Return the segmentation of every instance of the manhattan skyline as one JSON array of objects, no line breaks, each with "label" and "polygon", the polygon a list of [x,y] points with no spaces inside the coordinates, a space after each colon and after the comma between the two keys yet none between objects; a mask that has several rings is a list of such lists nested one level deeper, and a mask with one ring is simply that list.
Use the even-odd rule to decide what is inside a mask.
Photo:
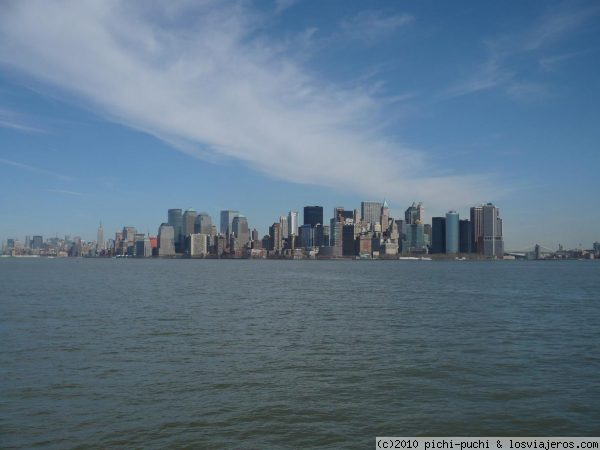
[{"label": "manhattan skyline", "polygon": [[130,3],[81,2],[67,7],[61,1],[42,2],[6,2],[0,22],[0,205],[3,212],[0,238],[41,234],[47,236],[70,234],[93,240],[99,220],[110,234],[126,224],[154,234],[168,208],[177,207],[206,211],[215,219],[225,208],[245,213],[249,223],[264,235],[275,216],[313,204],[330,211],[337,205],[358,206],[362,200],[389,201],[392,216],[398,216],[415,200],[426,204],[426,221],[453,209],[466,218],[468,206],[490,201],[503,206],[506,248],[519,248],[537,242],[551,248],[585,246],[599,239],[600,213],[597,204],[598,131],[600,9],[595,2],[486,4],[484,9],[476,2],[400,4],[392,3],[212,2],[190,7],[177,3],[161,7]]}]

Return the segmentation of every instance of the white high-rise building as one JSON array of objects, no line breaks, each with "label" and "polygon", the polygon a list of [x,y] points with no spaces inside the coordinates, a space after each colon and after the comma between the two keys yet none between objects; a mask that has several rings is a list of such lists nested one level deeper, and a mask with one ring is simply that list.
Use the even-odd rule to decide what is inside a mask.
[{"label": "white high-rise building", "polygon": [[174,245],[175,234],[174,227],[166,223],[164,223],[159,227],[158,238],[159,256],[175,256],[175,243]]},{"label": "white high-rise building", "polygon": [[279,221],[281,228],[281,234],[282,239],[286,239],[290,236],[289,235],[288,216],[280,216]]},{"label": "white high-rise building", "polygon": [[288,234],[291,235],[297,235],[298,233],[298,212],[296,211],[290,211],[288,214]]},{"label": "white high-rise building", "polygon": [[208,234],[197,233],[190,236],[190,256],[194,257],[205,256],[208,254]]}]

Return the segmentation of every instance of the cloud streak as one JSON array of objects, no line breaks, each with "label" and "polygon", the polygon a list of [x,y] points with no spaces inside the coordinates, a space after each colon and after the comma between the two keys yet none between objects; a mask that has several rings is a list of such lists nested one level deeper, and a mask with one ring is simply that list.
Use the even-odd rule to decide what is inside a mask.
[{"label": "cloud streak", "polygon": [[[381,129],[385,103],[359,86],[348,90],[335,86],[305,68],[259,31],[264,18],[241,3],[206,2],[202,4],[169,2],[167,6],[144,3],[108,1],[66,3],[57,0],[6,3],[0,19],[0,63],[75,95],[102,116],[153,135],[193,156],[206,159],[235,159],[269,176],[294,182],[320,185],[376,198],[386,197],[399,201],[421,199],[432,205],[463,204],[484,198],[497,190],[489,178],[441,174],[424,154],[388,137]],[[387,21],[380,17],[380,25],[389,28],[399,27],[406,18]]]},{"label": "cloud streak", "polygon": [[[520,64],[516,64],[521,58],[526,58],[575,32],[580,26],[600,12],[599,6],[586,9],[574,10],[554,9],[542,17],[528,29],[484,41],[487,53],[485,60],[473,72],[469,77],[452,85],[441,94],[441,98],[452,98],[475,93],[496,88],[503,88],[508,95],[516,99],[527,99],[530,95],[538,99],[544,92],[544,86],[528,81],[518,80],[522,75],[518,69]],[[552,58],[542,58],[538,63],[546,68],[564,59],[578,56],[581,51]]]},{"label": "cloud streak", "polygon": [[341,32],[340,36],[346,40],[349,39],[355,40],[370,44],[388,34],[396,31],[414,21],[414,16],[407,14],[386,14],[382,11],[372,10],[361,12],[352,17],[345,19],[341,22]]},{"label": "cloud streak", "polygon": [[69,190],[57,189],[48,189],[47,192],[61,194],[69,195],[74,196],[82,196],[85,195],[79,192]]},{"label": "cloud streak", "polygon": [[26,164],[11,160],[0,158],[0,164],[2,164],[42,175],[49,177],[55,178],[64,181],[68,181],[73,179],[65,175],[34,166]]},{"label": "cloud streak", "polygon": [[0,108],[0,127],[6,128],[28,133],[46,133],[47,131],[43,129],[36,126],[31,125],[28,120],[23,117],[23,116],[12,111]]}]

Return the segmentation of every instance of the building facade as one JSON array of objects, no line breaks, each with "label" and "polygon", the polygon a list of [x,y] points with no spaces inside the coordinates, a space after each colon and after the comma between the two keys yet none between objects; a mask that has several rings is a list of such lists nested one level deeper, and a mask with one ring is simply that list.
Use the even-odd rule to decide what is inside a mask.
[{"label": "building facade", "polygon": [[439,254],[446,252],[446,217],[432,217],[431,242],[431,253]]},{"label": "building facade", "polygon": [[499,209],[495,207],[491,202],[482,206],[483,214],[483,255],[490,258],[502,258],[504,255],[504,246],[502,232],[502,222],[499,216]]},{"label": "building facade", "polygon": [[224,210],[220,212],[220,234],[225,235],[232,232],[233,219],[239,215],[239,211],[229,210]]},{"label": "building facade", "polygon": [[309,225],[314,228],[318,224],[323,225],[323,206],[304,206],[304,225]]},{"label": "building facade", "polygon": [[195,233],[190,236],[190,257],[203,257],[209,254],[208,247],[208,235],[203,233]]},{"label": "building facade", "polygon": [[174,243],[175,239],[175,231],[173,226],[168,223],[164,223],[159,227],[158,236],[158,255],[167,257],[174,256],[176,252]]},{"label": "building facade", "polygon": [[232,231],[235,236],[237,241],[237,245],[241,248],[246,246],[250,240],[250,233],[247,220],[245,216],[240,214],[233,218],[232,225]]},{"label": "building facade", "polygon": [[445,253],[451,254],[455,254],[459,252],[459,214],[454,211],[449,211],[446,215],[445,227],[446,229],[446,246]]},{"label": "building facade", "polygon": [[380,202],[368,201],[366,202],[361,202],[361,217],[362,223],[369,226],[369,229],[373,229],[375,224],[381,222],[382,205]]},{"label": "building facade", "polygon": [[174,231],[174,238],[175,248],[177,252],[183,252],[183,218],[182,209],[176,208],[174,209],[168,209],[168,224],[172,226]]}]

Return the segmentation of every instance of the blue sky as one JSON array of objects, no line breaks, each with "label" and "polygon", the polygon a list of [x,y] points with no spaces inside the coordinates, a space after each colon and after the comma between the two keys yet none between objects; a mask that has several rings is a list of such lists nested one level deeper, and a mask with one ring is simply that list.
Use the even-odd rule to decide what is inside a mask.
[{"label": "blue sky", "polygon": [[413,201],[424,201],[428,218],[455,208],[464,217],[472,205],[490,201],[501,207],[507,248],[516,249],[537,242],[553,248],[558,244],[589,247],[600,235],[598,168],[600,164],[600,6],[596,1],[428,2],[293,2],[187,2],[51,1],[3,2],[0,34],[0,238],[66,234],[92,239],[101,219],[107,236],[126,225],[154,234],[169,208],[177,207],[208,211],[216,222],[219,209],[239,209],[262,234],[279,215],[310,204],[324,205],[327,216],[336,204],[358,209],[361,200],[388,200],[393,215],[399,218]]}]

